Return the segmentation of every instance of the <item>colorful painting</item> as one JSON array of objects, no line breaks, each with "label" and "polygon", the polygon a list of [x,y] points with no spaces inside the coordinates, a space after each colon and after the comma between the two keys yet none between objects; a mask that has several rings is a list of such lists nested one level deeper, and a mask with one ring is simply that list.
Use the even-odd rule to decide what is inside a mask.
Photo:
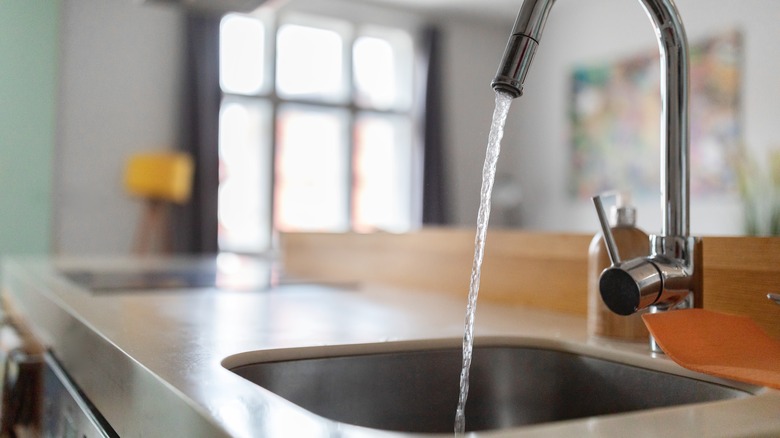
[{"label": "colorful painting", "polygon": [[[649,54],[615,62],[575,67],[572,76],[572,98],[570,107],[572,156],[571,191],[574,196],[584,198],[606,190],[630,190],[637,197],[657,196],[659,192],[660,80],[658,56]],[[690,45],[690,61],[691,194],[700,196],[737,192],[737,157],[740,144],[741,129],[739,116],[742,40],[740,32],[732,31]]]}]

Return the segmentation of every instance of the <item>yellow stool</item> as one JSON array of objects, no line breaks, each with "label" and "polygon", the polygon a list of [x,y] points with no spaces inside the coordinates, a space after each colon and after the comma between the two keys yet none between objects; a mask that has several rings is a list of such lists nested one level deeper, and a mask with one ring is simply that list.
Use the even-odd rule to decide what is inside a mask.
[{"label": "yellow stool", "polygon": [[[127,162],[124,178],[125,188],[130,195],[141,198],[145,201],[145,206],[142,212],[134,243],[134,252],[138,254],[144,254],[148,252],[155,229],[159,232],[164,231],[166,206],[173,203],[185,204],[191,196],[192,182],[194,170],[194,164],[190,155],[182,152],[164,151],[134,154]],[[170,239],[166,238],[165,248],[170,251]]]}]

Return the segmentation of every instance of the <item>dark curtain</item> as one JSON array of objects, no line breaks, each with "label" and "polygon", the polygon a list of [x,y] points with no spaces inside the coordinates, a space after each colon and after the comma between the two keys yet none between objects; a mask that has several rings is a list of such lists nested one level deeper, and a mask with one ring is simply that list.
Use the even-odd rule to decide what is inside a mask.
[{"label": "dark curtain", "polygon": [[442,111],[441,71],[440,58],[441,54],[440,39],[440,29],[429,25],[422,33],[422,47],[425,52],[423,58],[426,82],[423,111],[424,141],[423,209],[423,225],[442,225],[448,223],[448,204],[446,196],[446,168],[444,160],[445,156],[443,140]]},{"label": "dark curtain", "polygon": [[218,227],[217,210],[219,175],[218,148],[218,130],[221,93],[219,82],[219,33],[220,17],[190,13],[186,19],[185,31],[186,39],[186,55],[184,68],[181,149],[191,154],[195,163],[195,171],[192,196],[190,203],[175,209],[172,216],[174,251],[180,253],[213,253],[218,251],[217,234]]}]

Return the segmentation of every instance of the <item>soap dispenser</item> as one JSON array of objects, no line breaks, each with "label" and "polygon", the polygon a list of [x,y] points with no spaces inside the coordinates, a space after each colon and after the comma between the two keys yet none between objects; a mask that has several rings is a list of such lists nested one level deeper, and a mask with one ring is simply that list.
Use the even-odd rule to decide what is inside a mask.
[{"label": "soap dispenser", "polygon": [[[602,300],[599,289],[599,280],[601,272],[610,266],[610,260],[601,231],[594,236],[589,246],[588,269],[588,308],[587,319],[588,335],[593,336],[630,341],[647,341],[649,334],[641,318],[642,311],[626,316],[616,314],[609,310]],[[644,232],[636,227],[636,208],[631,205],[629,195],[620,193],[615,195],[617,204],[612,208],[610,220],[612,233],[621,258],[625,260],[647,256],[649,252],[649,236]]]}]

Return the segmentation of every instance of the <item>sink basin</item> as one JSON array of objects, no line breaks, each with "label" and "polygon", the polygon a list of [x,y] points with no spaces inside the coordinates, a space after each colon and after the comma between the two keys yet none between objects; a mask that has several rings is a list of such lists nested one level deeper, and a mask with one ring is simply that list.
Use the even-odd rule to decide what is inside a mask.
[{"label": "sink basin", "polygon": [[[719,384],[550,348],[507,345],[477,345],[474,350],[466,415],[467,431],[499,429],[603,415],[750,396],[749,392]],[[462,350],[456,347],[418,349],[411,346],[407,350],[353,354],[338,354],[326,357],[263,361],[234,366],[226,365],[231,371],[313,413],[335,421],[383,430],[425,433],[452,433],[457,402]]]}]

